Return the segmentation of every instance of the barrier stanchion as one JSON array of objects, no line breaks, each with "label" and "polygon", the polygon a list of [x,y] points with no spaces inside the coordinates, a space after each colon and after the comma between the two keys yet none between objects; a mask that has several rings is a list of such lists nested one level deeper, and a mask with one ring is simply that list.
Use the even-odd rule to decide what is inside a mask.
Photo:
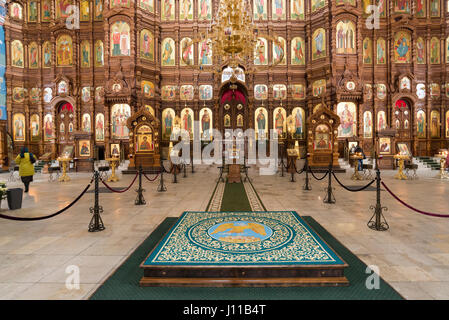
[{"label": "barrier stanchion", "polygon": [[168,190],[164,184],[164,173],[165,169],[163,165],[162,160],[161,161],[161,169],[160,173],[161,175],[159,184],[157,190],[159,192],[164,192]]},{"label": "barrier stanchion", "polygon": [[142,166],[139,166],[139,186],[137,190],[136,189],[137,195],[135,202],[135,205],[145,205],[146,203],[146,202],[143,196],[143,192],[145,191],[142,187],[142,175],[143,169],[142,171]]},{"label": "barrier stanchion", "polygon": [[381,205],[380,193],[381,189],[380,190],[381,182],[380,171],[376,162],[376,181],[377,179],[376,188],[376,206],[371,205],[369,210],[375,210],[373,215],[367,224],[368,227],[374,230],[379,231],[385,231],[389,229],[389,226],[385,218],[382,213],[383,210],[387,211],[389,209]]},{"label": "barrier stanchion", "polygon": [[309,184],[309,172],[308,159],[308,155],[306,155],[305,162],[305,170],[306,174],[305,181],[305,185],[303,186],[303,190],[309,191],[312,190],[311,186]]},{"label": "barrier stanchion", "polygon": [[94,232],[103,231],[105,228],[103,222],[101,218],[100,213],[103,213],[103,207],[99,205],[99,175],[100,175],[98,171],[94,171],[94,183],[95,188],[94,192],[94,207],[90,207],[90,211],[93,215],[93,216],[89,224],[88,231],[90,232]]},{"label": "barrier stanchion", "polygon": [[328,181],[327,194],[324,199],[323,202],[325,203],[332,204],[336,203],[336,200],[334,196],[333,197],[332,186],[332,158],[331,161],[329,165],[328,174],[329,176]]},{"label": "barrier stanchion", "polygon": [[177,165],[176,165],[172,163],[173,175],[173,183],[178,183],[177,178]]},{"label": "barrier stanchion", "polygon": [[187,177],[186,170],[186,164],[184,160],[183,163],[183,177],[186,178]]},{"label": "barrier stanchion", "polygon": [[192,174],[196,172],[194,170],[193,155],[193,151],[191,154],[191,172]]}]

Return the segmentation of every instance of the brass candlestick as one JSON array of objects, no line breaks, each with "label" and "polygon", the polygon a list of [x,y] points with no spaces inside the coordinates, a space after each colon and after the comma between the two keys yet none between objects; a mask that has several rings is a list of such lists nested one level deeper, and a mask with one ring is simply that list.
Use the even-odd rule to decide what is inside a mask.
[{"label": "brass candlestick", "polygon": [[57,159],[60,163],[62,167],[62,175],[59,179],[58,181],[63,182],[67,182],[71,180],[67,173],[68,163],[73,159],[69,158],[62,158],[60,157]]},{"label": "brass candlestick", "polygon": [[119,179],[116,175],[116,172],[115,172],[117,165],[119,161],[119,158],[107,158],[106,160],[110,163],[111,169],[111,175],[108,179],[107,182],[115,182],[119,181]]},{"label": "brass candlestick", "polygon": [[396,154],[398,155],[394,155],[394,159],[397,159],[399,163],[398,173],[396,174],[394,178],[396,179],[403,180],[408,180],[407,176],[405,175],[403,171],[404,169],[404,161],[410,159],[408,155]]}]

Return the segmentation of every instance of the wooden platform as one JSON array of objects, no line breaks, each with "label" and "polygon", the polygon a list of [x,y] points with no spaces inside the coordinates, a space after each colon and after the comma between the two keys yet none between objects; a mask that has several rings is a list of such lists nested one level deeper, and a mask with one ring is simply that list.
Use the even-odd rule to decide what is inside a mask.
[{"label": "wooden platform", "polygon": [[[140,286],[207,287],[292,287],[315,286],[346,286],[350,284],[343,272],[349,266],[295,213],[290,217],[275,221],[277,214],[281,216],[282,212],[273,212],[273,219],[270,218],[270,212],[241,213],[241,217],[236,213],[214,213],[204,212],[204,223],[199,212],[195,212],[196,216],[190,219],[186,212],[179,219],[176,225],[169,230],[150,253],[140,266],[143,270],[143,276],[140,281]],[[217,229],[225,222],[225,228],[234,221],[240,226],[247,222],[256,224],[261,223],[268,232],[271,227],[278,234],[261,232],[273,245],[273,250],[257,241],[249,244],[227,243],[223,240],[211,240]],[[308,248],[317,248],[318,258],[314,258],[315,252],[310,253]],[[305,252],[298,253],[296,248],[303,245]],[[232,232],[227,229],[226,236]],[[256,247],[253,252],[249,248]],[[290,221],[292,226],[286,225]],[[296,220],[299,225],[294,225]],[[250,219],[254,214],[254,220]],[[293,232],[289,233],[289,227]],[[285,235],[285,241],[281,239]],[[211,222],[215,217],[216,221]]]}]

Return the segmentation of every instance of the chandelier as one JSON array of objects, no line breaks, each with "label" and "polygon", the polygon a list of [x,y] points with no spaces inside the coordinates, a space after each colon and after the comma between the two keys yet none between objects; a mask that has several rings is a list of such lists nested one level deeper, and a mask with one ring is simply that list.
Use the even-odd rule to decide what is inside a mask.
[{"label": "chandelier", "polygon": [[[278,37],[274,35],[261,34],[253,22],[251,4],[250,0],[220,0],[219,8],[216,14],[206,30],[200,33],[198,37],[185,43],[182,49],[181,58],[186,65],[199,70],[217,73],[222,73],[220,66],[225,65],[235,69],[241,65],[245,66],[246,72],[255,72],[270,68],[280,63],[284,58],[284,44],[280,42]],[[188,61],[188,55],[184,54],[195,43],[200,43],[199,51],[208,53],[212,61],[214,67],[208,68],[200,63],[196,66],[192,63]],[[278,47],[278,57],[271,62],[260,66],[254,63],[255,55],[262,50],[268,51],[262,46],[266,43],[261,39],[265,39],[267,46],[269,39]]]}]

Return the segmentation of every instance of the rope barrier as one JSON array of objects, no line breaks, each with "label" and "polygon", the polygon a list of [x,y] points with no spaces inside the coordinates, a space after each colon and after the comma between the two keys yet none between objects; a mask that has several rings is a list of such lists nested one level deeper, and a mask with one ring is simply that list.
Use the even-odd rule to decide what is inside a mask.
[{"label": "rope barrier", "polygon": [[164,165],[161,161],[161,166],[163,171],[169,174],[171,174],[173,170],[173,165],[172,168],[169,170],[171,171],[166,170]]},{"label": "rope barrier", "polygon": [[154,179],[147,178],[149,177],[143,172],[144,177],[149,181],[151,182],[155,181],[158,177],[160,173],[157,173],[155,177],[154,178]]},{"label": "rope barrier", "polygon": [[340,185],[342,187],[348,191],[353,192],[357,192],[365,190],[367,188],[373,184],[376,180],[377,179],[374,179],[366,185],[362,187],[357,189],[353,189],[349,188],[342,184],[338,178],[333,171],[332,174],[336,180]]},{"label": "rope barrier", "polygon": [[315,179],[319,181],[324,179],[329,173],[329,172],[328,170],[322,178],[317,178],[310,167],[309,166],[309,171]]},{"label": "rope barrier", "polygon": [[303,173],[305,169],[305,164],[303,167],[300,171],[299,173],[296,167],[296,162],[293,163],[295,171],[297,174],[302,174]]},{"label": "rope barrier", "polygon": [[47,219],[51,218],[60,214],[64,212],[74,205],[77,201],[79,201],[82,196],[87,192],[91,185],[94,179],[92,178],[88,185],[85,188],[78,197],[74,199],[71,203],[64,208],[50,215],[39,217],[17,217],[0,214],[0,218],[11,220],[20,221],[35,221]]},{"label": "rope barrier", "polygon": [[381,183],[388,192],[399,202],[408,208],[412,210],[421,214],[435,217],[448,218],[449,218],[449,215],[439,214],[422,211],[411,206],[406,203],[398,197],[386,186],[384,182],[381,182]]},{"label": "rope barrier", "polygon": [[101,181],[106,187],[108,189],[112,192],[117,193],[123,193],[129,190],[136,180],[138,173],[137,173],[134,178],[130,185],[126,188],[121,190],[116,190],[111,187],[108,185],[106,183],[102,178]]}]

